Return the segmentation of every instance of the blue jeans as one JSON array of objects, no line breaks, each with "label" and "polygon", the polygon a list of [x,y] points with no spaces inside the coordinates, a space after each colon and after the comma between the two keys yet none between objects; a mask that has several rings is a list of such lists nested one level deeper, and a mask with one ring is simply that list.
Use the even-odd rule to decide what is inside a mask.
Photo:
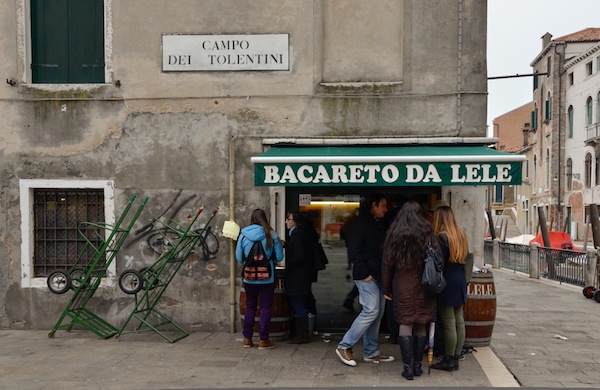
[{"label": "blue jeans", "polygon": [[306,300],[307,296],[305,295],[292,295],[294,296],[289,296],[290,302],[291,305],[295,315],[298,318],[306,318],[308,315],[308,311],[306,305]]},{"label": "blue jeans", "polygon": [[356,343],[363,337],[363,349],[364,357],[372,357],[380,354],[378,340],[380,324],[384,311],[385,299],[380,289],[379,283],[373,280],[365,282],[358,280],[355,283],[359,291],[359,299],[362,309],[350,328],[345,334],[342,340],[338,345],[338,348],[343,349],[353,348]]}]

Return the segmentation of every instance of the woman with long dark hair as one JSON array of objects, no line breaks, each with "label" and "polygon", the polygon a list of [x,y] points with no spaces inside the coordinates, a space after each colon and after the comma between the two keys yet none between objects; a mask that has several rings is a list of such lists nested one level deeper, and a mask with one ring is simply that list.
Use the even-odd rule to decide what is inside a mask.
[{"label": "woman with long dark hair", "polygon": [[[254,345],[252,339],[255,314],[259,301],[260,303],[259,332],[259,339],[258,349],[271,349],[275,347],[275,343],[269,339],[269,327],[271,320],[271,310],[275,289],[275,265],[273,261],[269,261],[270,275],[269,279],[251,280],[243,277],[243,282],[246,295],[246,307],[243,328],[243,347],[250,347]],[[243,265],[244,258],[248,256],[255,242],[260,242],[263,248],[265,257],[270,259],[274,256],[276,262],[281,262],[283,258],[283,248],[280,240],[275,231],[271,228],[264,210],[255,208],[251,214],[250,225],[242,229],[237,242],[236,253],[236,260]]]},{"label": "woman with long dark hair", "polygon": [[468,242],[466,233],[458,223],[451,208],[444,206],[436,209],[433,214],[433,228],[438,237],[444,261],[444,276],[447,283],[446,287],[438,296],[438,310],[442,322],[445,353],[441,362],[432,365],[432,368],[449,371],[458,370],[460,354],[465,340],[465,328],[463,312],[463,307],[466,302],[467,291],[467,285],[465,273],[465,265],[468,252]]},{"label": "woman with long dark hair", "polygon": [[422,287],[421,278],[424,267],[425,253],[428,245],[439,251],[438,241],[429,222],[425,218],[424,212],[421,206],[416,201],[409,201],[403,205],[388,230],[384,246],[382,275],[384,296],[392,301],[394,308],[393,313],[399,325],[399,340],[404,369],[402,376],[409,380],[423,373],[422,366],[423,353],[427,341],[426,324],[435,320],[436,310],[436,297],[427,293]]}]

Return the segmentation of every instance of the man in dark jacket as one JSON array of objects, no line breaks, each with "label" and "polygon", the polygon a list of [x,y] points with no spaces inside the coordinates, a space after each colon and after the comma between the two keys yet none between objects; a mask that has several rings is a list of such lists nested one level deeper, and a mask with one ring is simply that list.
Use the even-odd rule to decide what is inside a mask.
[{"label": "man in dark jacket", "polygon": [[385,228],[382,219],[387,211],[387,201],[381,194],[371,194],[366,199],[359,216],[353,223],[348,233],[348,255],[353,265],[353,278],[359,291],[359,302],[363,308],[337,347],[336,353],[343,363],[350,366],[357,366],[352,354],[352,349],[362,336],[363,342],[364,360],[368,362],[392,362],[394,358],[380,353],[378,338],[380,322],[383,315],[385,299],[380,288],[383,250],[383,245],[385,238]]}]

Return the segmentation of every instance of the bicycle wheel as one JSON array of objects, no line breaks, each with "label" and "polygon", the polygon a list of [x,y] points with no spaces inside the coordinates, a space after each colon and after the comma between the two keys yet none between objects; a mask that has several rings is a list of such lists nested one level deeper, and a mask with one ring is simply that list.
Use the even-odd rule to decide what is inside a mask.
[{"label": "bicycle wheel", "polygon": [[219,242],[217,237],[209,228],[200,239],[197,246],[201,249],[203,256],[204,260],[208,260],[218,252],[219,246]]},{"label": "bicycle wheel", "polygon": [[210,230],[205,238],[205,241],[209,255],[216,255],[219,249],[219,242],[218,238],[215,233],[211,232]]},{"label": "bicycle wheel", "polygon": [[156,254],[161,255],[166,252],[176,244],[180,237],[177,233],[167,228],[164,228],[159,230],[155,233],[149,236],[147,240],[148,245]]}]

